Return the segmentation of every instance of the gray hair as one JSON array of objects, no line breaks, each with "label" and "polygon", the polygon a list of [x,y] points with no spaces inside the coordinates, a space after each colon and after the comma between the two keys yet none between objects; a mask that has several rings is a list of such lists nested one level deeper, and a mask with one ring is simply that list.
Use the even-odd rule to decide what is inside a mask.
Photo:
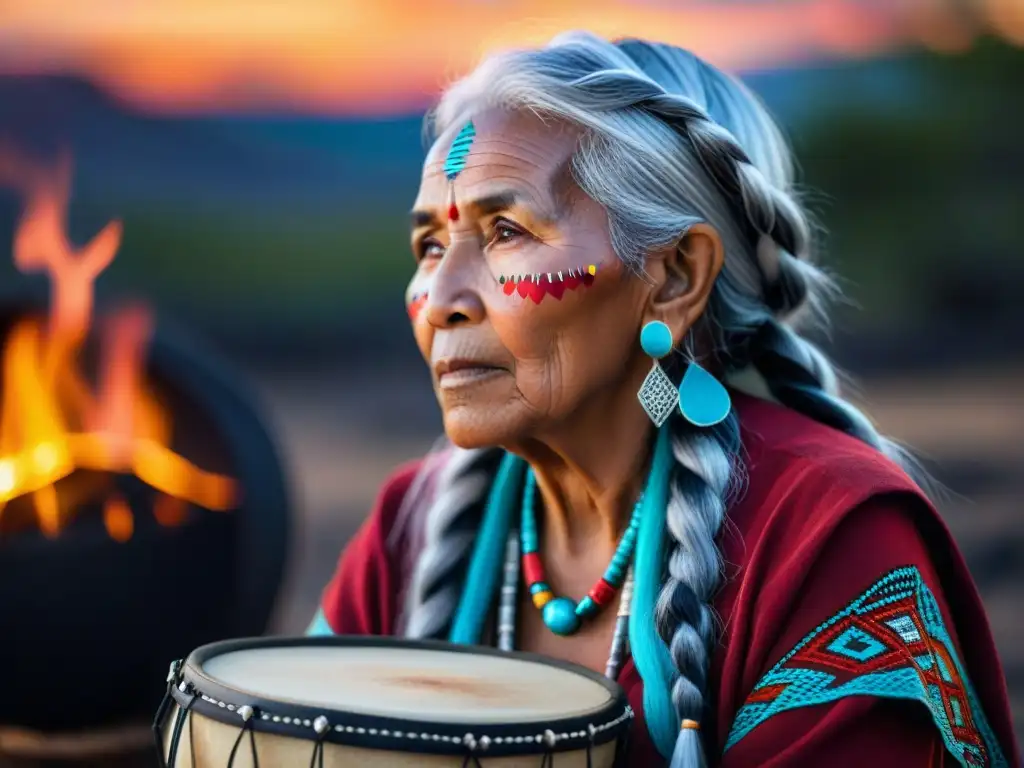
[{"label": "gray hair", "polygon": [[[823,325],[826,305],[837,291],[827,275],[812,262],[813,228],[794,191],[792,159],[783,136],[760,102],[740,83],[680,48],[637,40],[610,42],[582,32],[564,34],[542,49],[497,53],[447,90],[431,117],[435,135],[485,108],[526,110],[545,120],[568,122],[582,131],[570,168],[579,187],[607,210],[612,245],[620,260],[641,276],[648,252],[678,242],[695,223],[708,223],[720,234],[727,254],[703,320],[715,347],[709,351],[723,375],[754,383],[754,390],[868,443],[915,470],[896,445],[880,436],[865,416],[839,396],[837,373],[824,355],[797,331]],[[675,461],[666,521],[674,543],[654,621],[677,669],[671,681],[644,680],[646,686],[668,684],[675,712],[664,722],[648,722],[653,739],[674,768],[692,768],[706,763],[698,730],[679,728],[680,719],[704,719],[709,661],[719,631],[710,604],[722,578],[721,556],[715,542],[739,475],[739,424],[733,415],[715,430],[694,430],[677,415],[670,423]],[[443,522],[453,515],[437,500],[428,514],[429,539],[420,557],[417,583],[432,583],[429,572],[463,573],[469,556],[463,527],[447,533]],[[440,601],[413,588],[407,604],[409,628],[446,627],[451,618],[434,612]],[[486,496],[486,482],[468,484]],[[454,610],[454,599],[444,599],[445,611]],[[692,356],[690,339],[680,340]]]}]

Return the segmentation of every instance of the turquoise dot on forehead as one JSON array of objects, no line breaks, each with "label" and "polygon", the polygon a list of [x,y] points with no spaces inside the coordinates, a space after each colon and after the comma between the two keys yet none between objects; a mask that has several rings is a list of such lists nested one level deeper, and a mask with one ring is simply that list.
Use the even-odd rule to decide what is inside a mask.
[{"label": "turquoise dot on forehead", "polygon": [[471,120],[459,131],[450,148],[444,166],[444,172],[449,181],[453,180],[465,167],[468,154],[476,134],[475,128]]}]

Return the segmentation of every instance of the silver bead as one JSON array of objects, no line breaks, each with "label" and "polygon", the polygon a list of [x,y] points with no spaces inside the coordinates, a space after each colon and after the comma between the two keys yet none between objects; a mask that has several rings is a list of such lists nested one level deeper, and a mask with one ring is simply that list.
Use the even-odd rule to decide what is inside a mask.
[{"label": "silver bead", "polygon": [[485,735],[478,740],[478,745],[481,751],[486,751],[489,747],[491,743],[491,739]]},{"label": "silver bead", "polygon": [[544,731],[543,736],[544,742],[546,746],[550,747],[554,747],[556,744],[557,738],[555,734],[552,730],[549,729]]},{"label": "silver bead", "polygon": [[248,705],[244,705],[239,707],[237,711],[242,718],[243,722],[247,722],[254,715],[254,711],[252,707]]},{"label": "silver bead", "polygon": [[319,735],[321,735],[327,731],[331,727],[326,717],[321,715],[314,720],[312,726],[315,732]]}]

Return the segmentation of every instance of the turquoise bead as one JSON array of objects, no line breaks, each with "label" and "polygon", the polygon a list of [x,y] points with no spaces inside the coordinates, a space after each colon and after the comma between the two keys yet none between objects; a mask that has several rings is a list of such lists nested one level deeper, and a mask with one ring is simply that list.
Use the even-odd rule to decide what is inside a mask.
[{"label": "turquoise bead", "polygon": [[599,607],[589,595],[583,598],[577,605],[575,609],[576,615],[582,619],[587,618],[597,613]]},{"label": "turquoise bead", "polygon": [[658,359],[665,357],[672,351],[673,339],[671,331],[667,325],[660,321],[650,321],[643,326],[640,340],[643,351],[651,358]]},{"label": "turquoise bead", "polygon": [[546,626],[553,632],[561,636],[571,635],[579,629],[581,622],[575,611],[575,603],[567,598],[559,597],[548,602],[542,609],[542,618]]}]

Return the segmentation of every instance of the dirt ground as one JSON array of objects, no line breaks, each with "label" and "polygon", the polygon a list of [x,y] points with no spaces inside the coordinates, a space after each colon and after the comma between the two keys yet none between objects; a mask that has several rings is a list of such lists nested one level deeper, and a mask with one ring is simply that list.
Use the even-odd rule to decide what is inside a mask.
[{"label": "dirt ground", "polygon": [[[963,376],[923,377],[872,381],[862,386],[862,402],[885,432],[905,442],[935,466],[936,475],[956,493],[942,504],[942,512],[968,560],[986,604],[1010,683],[1018,734],[1024,736],[1024,518],[1020,501],[1024,487],[1024,444],[1019,435],[1024,418],[1024,368]],[[290,569],[279,602],[274,632],[301,633],[315,610],[319,596],[346,541],[363,519],[382,480],[398,464],[425,452],[440,429],[427,380],[403,371],[359,374],[322,372],[314,375],[253,375],[282,443],[296,492],[297,514]]]}]

